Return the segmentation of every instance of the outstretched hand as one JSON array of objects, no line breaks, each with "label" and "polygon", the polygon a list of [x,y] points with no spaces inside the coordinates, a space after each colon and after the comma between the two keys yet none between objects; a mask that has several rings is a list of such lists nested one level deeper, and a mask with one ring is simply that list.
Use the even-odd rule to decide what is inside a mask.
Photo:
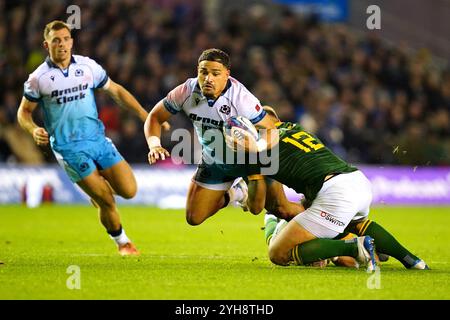
[{"label": "outstretched hand", "polygon": [[160,146],[156,146],[151,148],[148,154],[148,160],[150,164],[152,164],[156,163],[156,161],[160,160],[164,160],[167,158],[165,157],[170,157],[170,153],[167,150]]}]

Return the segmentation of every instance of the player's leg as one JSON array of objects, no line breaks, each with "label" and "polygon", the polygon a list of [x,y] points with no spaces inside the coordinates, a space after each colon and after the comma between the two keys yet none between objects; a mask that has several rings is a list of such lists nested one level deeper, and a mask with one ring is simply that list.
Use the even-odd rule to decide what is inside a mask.
[{"label": "player's leg", "polygon": [[242,191],[238,192],[238,188],[231,193],[230,190],[236,178],[240,177],[242,166],[230,166],[213,164],[201,163],[198,167],[190,184],[187,197],[186,210],[186,220],[191,225],[199,225],[205,220],[213,215],[222,208],[226,207],[230,202],[237,201],[246,196]]},{"label": "player's leg", "polygon": [[130,199],[134,197],[137,191],[137,185],[135,177],[130,166],[121,155],[110,139],[106,137],[100,137],[91,149],[92,156],[101,175],[106,179],[113,190],[114,193],[126,199]]},{"label": "player's leg", "polygon": [[[361,173],[349,173],[339,175],[326,181],[309,208],[292,219],[275,239],[272,239],[269,251],[276,262],[286,263],[290,258],[299,263],[308,264],[316,258],[327,259],[334,248],[341,252],[332,256],[346,256],[357,257],[362,260],[360,255],[355,255],[355,246],[351,247],[351,243],[355,244],[363,238],[347,240],[330,240],[341,234],[357,213],[370,205],[371,197],[371,190]],[[320,246],[318,241],[309,243],[297,247],[293,246],[315,238],[323,240]],[[371,253],[371,268],[375,267],[374,255]],[[333,241],[341,241],[334,245]],[[368,236],[367,241],[372,240]]]},{"label": "player's leg", "polygon": [[[361,237],[349,240],[336,240],[323,238],[319,238],[297,223],[295,218],[286,224],[284,227],[276,236],[272,237],[269,246],[269,257],[272,262],[278,265],[287,265],[292,262],[299,265],[309,265],[338,256],[348,256],[353,257],[363,264],[373,261],[374,249],[373,240],[369,237]],[[329,233],[330,238],[333,233],[320,226],[316,226],[316,231]],[[281,220],[277,227],[285,220]]]},{"label": "player's leg", "polygon": [[116,231],[120,228],[120,217],[117,210],[115,200],[112,192],[106,181],[100,174],[98,170],[95,170],[88,176],[77,182],[78,186],[95,201],[98,206],[100,221],[107,231],[109,233]]},{"label": "player's leg", "polygon": [[283,185],[279,182],[275,180],[269,178],[265,178],[267,187],[266,198],[266,203],[265,208],[267,211],[281,219],[290,220],[305,209],[300,203],[292,202],[288,200],[284,191]]},{"label": "player's leg", "polygon": [[[353,268],[357,268],[359,267],[359,263],[357,262],[355,258],[348,256],[339,256],[331,259],[330,260],[337,266],[348,267]],[[345,232],[347,233],[341,234],[337,237],[337,239],[342,240],[346,240],[353,239],[358,236],[354,235],[356,234]],[[378,264],[379,260],[376,254],[375,257],[376,261]]]},{"label": "player's leg", "polygon": [[[103,184],[108,187],[113,201],[115,194],[119,195],[126,199],[129,199],[135,196],[137,190],[137,186],[135,178],[131,168],[118,151],[110,139],[106,137],[100,137],[91,147],[89,151],[95,163],[99,175],[103,180]],[[122,255],[133,255],[139,253],[132,242],[127,237],[121,223],[116,229],[112,230],[107,229],[108,232],[118,245],[119,251]],[[100,205],[95,198],[92,198],[99,208],[100,219],[107,220],[109,216],[115,220],[119,216],[116,205],[114,200],[114,209],[106,205]]]},{"label": "player's leg", "polygon": [[280,219],[274,215],[270,213],[266,213],[264,219],[264,223],[265,241],[267,245],[269,245],[275,233],[275,232],[277,226],[280,221]]},{"label": "player's leg", "polygon": [[225,186],[225,190],[221,190],[219,185],[217,190],[210,189],[205,186],[199,185],[196,181],[191,181],[188,192],[186,207],[186,219],[189,224],[194,226],[201,224],[205,220],[213,215],[222,208],[228,205],[230,197]]},{"label": "player's leg", "polygon": [[94,200],[98,207],[100,221],[105,228],[107,232],[116,243],[118,245],[119,251],[122,255],[135,255],[139,253],[126,234],[122,226],[119,213],[118,212],[113,194],[111,188],[105,179],[100,174],[98,170],[96,170],[88,176],[77,182],[81,189]]},{"label": "player's leg", "polygon": [[[429,269],[425,262],[410,252],[405,248],[387,231],[375,222],[368,219],[369,210],[372,199],[371,186],[370,182],[360,170],[352,173],[338,176],[332,179],[345,179],[346,176],[352,177],[353,181],[345,181],[347,184],[347,188],[355,188],[352,192],[354,195],[357,213],[352,219],[346,228],[346,231],[354,233],[360,236],[369,236],[373,238],[377,246],[377,252],[391,256],[392,256],[401,262],[406,268],[423,269]],[[367,198],[368,194],[371,196]]]},{"label": "player's leg", "polygon": [[391,256],[395,258],[403,264],[407,269],[429,269],[426,263],[418,257],[413,254],[398,242],[395,237],[380,225],[374,221],[367,219],[363,219],[358,221],[354,221],[345,229],[360,236],[368,235],[375,239],[377,247],[377,252]]},{"label": "player's leg", "polygon": [[137,185],[135,177],[131,168],[129,164],[125,160],[121,160],[121,161],[106,169],[100,170],[100,175],[104,177],[108,182],[116,194],[126,199],[131,199],[136,195],[137,189]]},{"label": "player's leg", "polygon": [[100,139],[101,140],[94,143],[86,143],[81,147],[68,149],[61,152],[53,151],[58,162],[67,173],[72,182],[77,183],[84,192],[89,195],[98,209],[101,223],[118,245],[121,254],[136,254],[137,250],[132,245],[121,226],[120,219],[116,206],[112,188],[105,178],[98,171],[97,166],[102,166],[113,165],[123,160],[123,159],[114,147],[109,141]]}]

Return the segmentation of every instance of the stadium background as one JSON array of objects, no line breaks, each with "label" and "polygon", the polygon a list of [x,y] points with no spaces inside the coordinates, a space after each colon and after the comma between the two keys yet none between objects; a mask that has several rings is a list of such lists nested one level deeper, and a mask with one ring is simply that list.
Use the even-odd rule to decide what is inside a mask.
[{"label": "stadium background", "polygon": [[[196,59],[204,48],[218,47],[230,53],[232,62],[232,75],[246,85],[263,103],[274,106],[283,120],[299,122],[316,134],[337,154],[351,163],[379,168],[391,165],[410,166],[409,174],[414,177],[418,169],[440,166],[438,188],[447,188],[446,198],[450,197],[448,170],[441,171],[450,165],[450,73],[449,69],[450,45],[445,30],[450,30],[448,20],[449,2],[436,0],[432,11],[424,1],[412,1],[407,7],[389,2],[383,3],[381,30],[368,30],[366,25],[368,1],[331,1],[185,1],[169,0],[147,1],[127,0],[118,1],[1,1],[0,47],[0,164],[4,179],[0,186],[3,196],[1,202],[16,202],[20,200],[20,193],[27,180],[38,181],[35,168],[50,164],[57,168],[50,148],[38,148],[17,123],[16,114],[26,77],[47,57],[42,45],[42,30],[46,23],[56,18],[67,20],[72,13],[65,10],[74,3],[81,8],[81,29],[73,31],[74,53],[93,57],[106,69],[110,77],[126,86],[148,111],[175,86],[196,75]],[[104,93],[96,94],[99,114],[106,127],[106,132],[127,160],[146,170],[147,149],[140,121],[119,108]],[[192,131],[192,126],[183,114],[171,119],[172,128],[186,128]],[[170,140],[170,132],[163,135],[163,144],[170,149],[176,142]],[[32,165],[32,173],[23,175],[22,165]],[[42,113],[35,112],[35,120],[42,124]],[[178,195],[184,195],[185,185],[178,189]],[[68,181],[60,174],[62,182],[70,189]],[[147,189],[147,195],[159,188]],[[140,182],[153,178],[146,175]],[[163,166],[171,165],[169,160]]]}]

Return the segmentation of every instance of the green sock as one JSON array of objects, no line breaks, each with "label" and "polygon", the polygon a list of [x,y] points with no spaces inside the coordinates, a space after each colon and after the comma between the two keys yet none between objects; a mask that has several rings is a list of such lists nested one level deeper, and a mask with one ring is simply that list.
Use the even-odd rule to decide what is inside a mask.
[{"label": "green sock", "polygon": [[265,236],[266,244],[268,245],[271,239],[276,227],[278,220],[276,219],[269,219],[266,221],[265,228]]},{"label": "green sock", "polygon": [[419,259],[405,248],[387,231],[381,226],[375,222],[370,220],[366,220],[368,221],[362,226],[360,235],[367,235],[372,237],[375,241],[376,250],[377,252],[386,254],[395,258],[401,262],[407,269],[413,266],[415,261]]},{"label": "green sock", "polygon": [[358,253],[356,238],[355,239],[343,240],[321,239],[315,239],[296,246],[292,251],[292,257],[295,262],[300,265],[305,265],[310,264],[314,262],[338,256],[347,256],[356,257]]}]

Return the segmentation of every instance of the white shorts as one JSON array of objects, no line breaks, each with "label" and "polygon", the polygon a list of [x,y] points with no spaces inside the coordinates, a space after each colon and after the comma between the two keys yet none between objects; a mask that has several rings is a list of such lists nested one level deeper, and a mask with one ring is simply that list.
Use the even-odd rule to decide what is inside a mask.
[{"label": "white shorts", "polygon": [[293,219],[301,226],[318,238],[333,238],[344,231],[344,230],[352,220],[358,220],[368,216],[372,197],[371,183],[361,171],[357,171],[349,173],[342,173],[326,181],[323,185],[310,207],[298,215]]}]

